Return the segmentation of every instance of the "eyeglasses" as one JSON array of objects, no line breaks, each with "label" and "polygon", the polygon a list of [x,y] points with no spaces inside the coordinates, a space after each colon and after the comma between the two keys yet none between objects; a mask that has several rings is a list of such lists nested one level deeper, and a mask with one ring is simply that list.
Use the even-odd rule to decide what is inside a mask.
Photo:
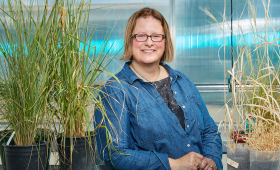
[{"label": "eyeglasses", "polygon": [[140,42],[144,42],[149,38],[147,37],[151,37],[151,40],[154,42],[161,42],[165,37],[166,39],[166,36],[161,34],[154,34],[150,35],[144,34],[133,34],[132,37],[135,37],[136,41]]}]

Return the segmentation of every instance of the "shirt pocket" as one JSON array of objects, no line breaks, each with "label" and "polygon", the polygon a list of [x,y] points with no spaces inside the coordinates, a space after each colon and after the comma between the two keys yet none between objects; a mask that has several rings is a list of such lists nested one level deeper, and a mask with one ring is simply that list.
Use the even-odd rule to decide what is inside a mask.
[{"label": "shirt pocket", "polygon": [[189,98],[193,109],[194,109],[194,114],[195,112],[194,117],[195,115],[194,119],[196,127],[200,132],[201,134],[201,136],[204,130],[203,114],[202,112],[200,100],[198,95],[192,95],[187,97]]},{"label": "shirt pocket", "polygon": [[159,105],[158,107],[156,103],[142,103],[137,106],[135,115],[131,117],[131,122],[134,133],[134,135],[139,144],[142,145],[149,144],[168,137],[172,135],[172,133],[168,124],[167,114],[166,116],[165,113],[160,110]]}]

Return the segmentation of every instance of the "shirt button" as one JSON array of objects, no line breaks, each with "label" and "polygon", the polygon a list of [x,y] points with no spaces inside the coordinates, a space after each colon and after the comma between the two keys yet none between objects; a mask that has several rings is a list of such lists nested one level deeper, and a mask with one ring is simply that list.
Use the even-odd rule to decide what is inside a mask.
[{"label": "shirt button", "polygon": [[181,106],[184,108],[185,108],[185,106]]},{"label": "shirt button", "polygon": [[177,94],[176,90],[174,93],[175,94]]},{"label": "shirt button", "polygon": [[189,128],[189,125],[187,125],[187,128]]},{"label": "shirt button", "polygon": [[187,144],[187,147],[190,147],[190,144]]}]

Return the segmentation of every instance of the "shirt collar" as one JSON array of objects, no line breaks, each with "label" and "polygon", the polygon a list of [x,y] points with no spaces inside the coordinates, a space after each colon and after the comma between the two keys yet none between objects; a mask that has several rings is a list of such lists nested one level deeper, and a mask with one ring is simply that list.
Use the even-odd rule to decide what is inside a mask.
[{"label": "shirt collar", "polygon": [[129,62],[126,62],[121,72],[122,72],[122,73],[128,81],[130,85],[131,84],[137,79],[139,79],[139,78],[132,70],[129,66],[131,63],[131,61],[127,61]]},{"label": "shirt collar", "polygon": [[[132,83],[138,79],[140,80],[140,79],[133,71],[129,66],[131,63],[131,61],[127,61],[129,62],[126,62],[121,72],[122,72],[122,73],[126,78],[128,80],[129,84],[134,84]],[[175,79],[179,76],[180,76],[179,74],[168,65],[163,63],[164,62],[160,62],[160,66],[161,65],[168,71],[169,75],[172,78],[170,79]]]}]

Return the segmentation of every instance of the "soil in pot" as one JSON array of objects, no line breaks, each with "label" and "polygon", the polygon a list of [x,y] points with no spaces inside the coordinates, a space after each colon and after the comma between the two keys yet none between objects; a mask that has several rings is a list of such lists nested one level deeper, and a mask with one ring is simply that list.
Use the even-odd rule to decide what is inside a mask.
[{"label": "soil in pot", "polygon": [[22,146],[17,146],[12,143],[10,145],[2,144],[5,148],[6,166],[7,170],[45,170],[46,166],[47,158],[47,154],[48,142],[39,142],[41,143],[37,143],[37,145]]},{"label": "soil in pot", "polygon": [[86,170],[90,170],[94,169],[95,162],[94,159],[94,135],[92,135],[91,137],[91,141],[90,145],[89,142],[88,137],[74,137],[73,140],[74,149],[72,155],[72,161],[71,163],[70,152],[71,154],[70,147],[70,140],[71,138],[66,137],[65,140],[65,148],[64,145],[64,141],[61,137],[57,139],[59,156],[60,160],[60,164],[61,170],[82,170],[80,169]]}]

